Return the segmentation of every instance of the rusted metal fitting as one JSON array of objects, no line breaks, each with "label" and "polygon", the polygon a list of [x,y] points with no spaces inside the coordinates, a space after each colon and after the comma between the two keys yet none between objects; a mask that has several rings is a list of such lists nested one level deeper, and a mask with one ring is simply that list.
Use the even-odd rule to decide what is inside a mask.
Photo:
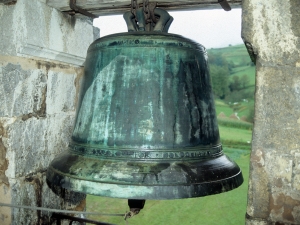
[{"label": "rusted metal fitting", "polygon": [[76,0],[70,0],[69,4],[70,8],[74,11],[69,11],[70,16],[71,15],[75,15],[77,12],[83,15],[87,16],[91,18],[97,18],[99,17],[89,12],[88,11],[81,8],[76,5]]},{"label": "rusted metal fitting", "polygon": [[231,8],[228,2],[226,1],[228,0],[218,0],[218,2],[225,11],[230,11],[231,9]]},{"label": "rusted metal fitting", "polygon": [[74,222],[79,222],[81,224],[90,223],[88,224],[103,225],[113,225],[113,224],[101,222],[96,221],[88,219],[76,217],[64,214],[57,213],[53,213],[51,217],[52,220],[56,220],[56,224],[59,225],[61,224],[62,220],[68,220],[71,222],[69,223],[70,225]]}]

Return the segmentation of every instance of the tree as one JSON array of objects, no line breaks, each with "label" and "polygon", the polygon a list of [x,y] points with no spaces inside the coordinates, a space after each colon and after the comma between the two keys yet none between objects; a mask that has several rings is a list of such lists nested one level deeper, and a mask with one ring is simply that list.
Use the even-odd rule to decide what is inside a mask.
[{"label": "tree", "polygon": [[229,71],[228,68],[215,65],[216,64],[212,64],[211,66],[210,64],[210,72],[212,83],[212,87],[214,95],[220,98],[220,99],[224,99],[226,95],[229,91],[228,86],[229,75]]},{"label": "tree", "polygon": [[208,53],[208,61],[211,66],[213,64],[221,67],[225,67],[229,69],[229,65],[225,57],[221,55],[213,53]]},{"label": "tree", "polygon": [[254,109],[254,105],[250,105],[249,107],[249,111],[246,117],[247,121],[253,123],[254,121],[254,114],[255,110]]},{"label": "tree", "polygon": [[229,85],[229,88],[231,92],[238,91],[242,89],[242,83],[240,79],[240,77],[235,75],[236,76],[233,76],[231,81]]},{"label": "tree", "polygon": [[242,88],[247,88],[249,84],[250,80],[248,75],[246,74],[242,75],[242,77],[240,79],[241,84]]}]

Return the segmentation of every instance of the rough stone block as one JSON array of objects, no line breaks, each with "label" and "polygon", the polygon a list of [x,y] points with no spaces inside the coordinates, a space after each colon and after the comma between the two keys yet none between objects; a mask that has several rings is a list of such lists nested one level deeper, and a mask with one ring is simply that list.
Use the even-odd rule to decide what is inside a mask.
[{"label": "rough stone block", "polygon": [[48,76],[47,86],[46,109],[47,114],[54,114],[58,113],[71,111],[75,111],[76,90],[75,85],[76,74],[66,74],[62,72],[57,72],[49,71]]},{"label": "rough stone block", "polygon": [[[44,172],[55,155],[66,149],[72,131],[76,104],[82,68],[73,68],[70,64],[80,65],[86,54],[88,47],[97,35],[90,19],[77,19],[47,6],[44,0],[18,0],[15,5],[0,5],[0,123],[0,190],[1,202],[30,206],[39,206],[60,209],[66,208],[80,210],[84,210],[82,195],[65,194],[71,202],[57,196],[47,187]],[[0,206],[0,224],[49,224],[49,213],[22,209],[4,209]],[[67,64],[58,64],[56,60],[67,62]],[[41,61],[34,57],[47,57]]]},{"label": "rough stone block", "polygon": [[46,92],[46,88],[47,76],[44,70],[25,70],[19,65],[8,63],[2,67],[0,66],[0,116],[3,117],[21,116],[22,115],[32,113],[42,113],[43,103],[45,96]]},{"label": "rough stone block", "polygon": [[258,63],[257,68],[256,98],[255,99],[256,103],[255,114],[255,125],[253,133],[253,144],[254,148],[263,148],[263,151],[269,151],[266,149],[281,151],[281,153],[285,153],[289,154],[290,150],[300,145],[299,134],[300,136],[300,126],[299,122],[300,108],[299,88],[300,82],[300,70],[297,68],[288,66],[282,67],[265,67]]},{"label": "rough stone block", "polygon": [[44,157],[48,157],[44,165],[45,165],[46,169],[50,163],[55,156],[59,153],[66,150],[72,134],[75,117],[75,112],[67,114],[57,114],[52,116],[48,118],[47,139],[47,156]]},{"label": "rough stone block", "polygon": [[294,206],[292,212],[292,216],[294,219],[294,221],[300,221],[300,206],[298,205],[299,206]]},{"label": "rough stone block", "polygon": [[246,223],[244,224],[249,225],[269,225],[271,224],[267,221],[257,219],[253,219],[247,218],[246,221]]},{"label": "rough stone block", "polygon": [[[28,0],[18,0],[16,4],[12,6],[6,6],[0,5],[0,30],[5,32],[0,32],[0,54],[7,55],[36,56],[49,59],[62,61],[64,62],[82,65],[82,61],[85,57],[89,45],[93,42],[95,37],[94,33],[95,31],[90,18],[76,18],[66,14],[62,13],[40,1],[36,0],[26,1]],[[81,61],[81,63],[76,61]]]},{"label": "rough stone block", "polygon": [[[296,182],[297,177],[294,176],[293,169],[294,158],[290,151],[299,148],[300,142],[299,138],[300,134],[299,124],[300,106],[299,92],[300,76],[299,69],[291,66],[264,66],[258,61],[257,66],[256,94],[255,123],[253,135],[250,174],[247,212],[249,216],[267,221],[270,215],[272,203],[272,193],[278,193],[285,192],[292,196],[296,194],[297,190],[293,189],[292,185]],[[274,216],[272,221],[288,221],[283,218]],[[298,203],[291,201],[290,207],[295,207]],[[280,214],[280,210],[285,210],[282,208],[278,208],[275,214]],[[288,214],[293,216],[293,213]]]},{"label": "rough stone block", "polygon": [[266,167],[271,181],[272,179],[273,181],[273,186],[278,186],[276,187],[282,188],[283,186],[287,186],[291,187],[292,176],[293,168],[293,159],[291,155],[281,155],[271,154],[271,153],[266,155]]},{"label": "rough stone block", "polygon": [[[11,191],[11,204],[16,205],[25,206],[40,207],[54,209],[65,209],[72,210],[83,211],[85,207],[85,196],[81,194],[72,192],[65,192],[65,197],[64,199],[58,196],[51,191],[48,187],[46,183],[46,178],[44,173],[37,173],[25,177],[21,177],[17,179],[10,179]],[[12,208],[12,225],[29,224],[53,224],[50,218],[53,212],[36,210],[17,208]],[[69,202],[65,201],[67,198]],[[69,224],[68,222],[63,224]]]},{"label": "rough stone block", "polygon": [[[1,203],[4,203],[9,204],[11,201],[11,190],[8,184],[0,183],[0,189]],[[0,207],[0,224],[6,225],[7,224],[11,224],[11,215],[12,211],[11,208],[5,207]]]},{"label": "rough stone block", "polygon": [[293,183],[293,188],[298,191],[300,190],[300,153],[295,153],[295,159],[293,171],[293,178],[292,185]]},{"label": "rough stone block", "polygon": [[264,1],[266,0],[244,0],[242,4],[243,13],[242,30],[242,36],[245,42],[251,43],[252,47],[257,54],[261,63],[269,65],[296,65],[300,58],[300,52],[299,45],[300,47],[299,22],[300,17],[299,10],[299,1],[295,0],[285,1],[285,2],[274,0]]},{"label": "rough stone block", "polygon": [[280,192],[272,193],[270,204],[270,220],[273,221],[281,221],[287,224],[298,224],[298,220],[295,220],[294,214],[299,211],[300,201],[300,197],[286,192]]},{"label": "rough stone block", "polygon": [[268,174],[265,167],[263,166],[258,165],[256,161],[251,158],[251,161],[252,169],[250,173],[249,182],[248,201],[247,210],[247,214],[251,217],[262,218],[267,219],[269,214],[269,194],[270,196],[269,189],[269,184],[270,186]]},{"label": "rough stone block", "polygon": [[[39,198],[41,198],[40,187],[38,186],[43,185],[38,182],[34,183],[26,182],[25,183],[24,178],[20,179],[16,179],[10,180],[11,191],[12,197],[11,195],[12,200],[11,203],[13,204],[29,206],[41,206],[42,200]],[[39,212],[35,210],[24,209],[16,208],[12,208],[12,219],[13,223],[11,224],[30,224],[27,222],[32,221],[38,221],[38,216]],[[34,186],[37,185],[37,187]]]},{"label": "rough stone block", "polygon": [[[4,55],[8,55],[13,54],[11,55],[16,55],[16,47],[17,49],[16,42],[17,37],[20,33],[16,31],[15,25],[17,25],[14,19],[13,18],[14,10],[15,6],[10,6],[0,5],[0,22],[1,20],[0,27],[0,31],[1,29],[0,36],[0,54]],[[19,25],[23,25],[21,20]]]},{"label": "rough stone block", "polygon": [[24,121],[19,119],[12,122],[11,124],[7,125],[8,133],[5,143],[7,152],[8,168],[6,172],[6,177],[13,178],[24,176],[39,171],[45,171],[56,154],[66,149],[70,138],[73,125],[74,115],[64,114],[55,114],[55,115],[40,119],[33,117]]}]

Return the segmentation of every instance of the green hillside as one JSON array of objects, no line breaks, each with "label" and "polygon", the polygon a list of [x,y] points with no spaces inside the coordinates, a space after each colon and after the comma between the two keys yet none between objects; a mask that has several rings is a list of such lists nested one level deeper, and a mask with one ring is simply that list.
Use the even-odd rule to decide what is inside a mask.
[{"label": "green hillside", "polygon": [[246,74],[250,76],[250,84],[253,85],[255,84],[255,75],[254,77],[255,71],[255,67],[253,63],[251,61],[245,46],[242,44],[240,45],[230,46],[223,48],[213,49],[215,48],[209,49],[208,48],[208,53],[218,55],[224,57],[228,63],[232,66],[230,74],[232,76],[236,75],[239,76]]},{"label": "green hillside", "polygon": [[231,46],[215,49],[208,49],[208,53],[210,66],[210,74],[211,72],[213,90],[215,95],[217,115],[221,113],[227,117],[229,117],[234,114],[238,117],[251,122],[253,121],[254,103],[255,81],[255,67],[251,60],[245,47],[242,43],[241,45]]},{"label": "green hillside", "polygon": [[249,63],[251,64],[251,61],[245,46],[244,44],[239,44],[241,45],[227,46],[229,47],[215,49],[213,48],[208,50],[209,53],[217,54],[221,55],[225,57],[229,63],[231,62],[236,66],[237,66]]}]

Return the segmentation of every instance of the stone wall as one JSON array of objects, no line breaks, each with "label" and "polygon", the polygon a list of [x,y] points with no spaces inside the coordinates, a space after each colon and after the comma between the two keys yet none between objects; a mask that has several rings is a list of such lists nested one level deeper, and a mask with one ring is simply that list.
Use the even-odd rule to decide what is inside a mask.
[{"label": "stone wall", "polygon": [[[71,201],[67,202],[53,193],[47,186],[45,179],[45,172],[49,164],[56,154],[64,150],[68,143],[73,127],[74,118],[80,84],[83,73],[83,65],[87,49],[91,43],[99,34],[99,30],[93,27],[91,19],[76,19],[60,12],[46,5],[42,1],[32,0],[18,0],[16,4],[0,5],[0,119],[0,202],[20,205],[44,207],[60,209],[69,209],[82,210],[85,206],[85,200],[83,196],[72,195]],[[50,213],[33,210],[0,207],[0,224],[50,224]]]},{"label": "stone wall", "polygon": [[256,62],[256,79],[255,116],[251,157],[248,202],[246,221],[246,225],[269,225],[273,224],[280,225],[300,224],[300,98],[300,0],[294,0],[280,1],[276,0],[244,0],[242,5],[243,11],[242,36],[253,58]]}]

